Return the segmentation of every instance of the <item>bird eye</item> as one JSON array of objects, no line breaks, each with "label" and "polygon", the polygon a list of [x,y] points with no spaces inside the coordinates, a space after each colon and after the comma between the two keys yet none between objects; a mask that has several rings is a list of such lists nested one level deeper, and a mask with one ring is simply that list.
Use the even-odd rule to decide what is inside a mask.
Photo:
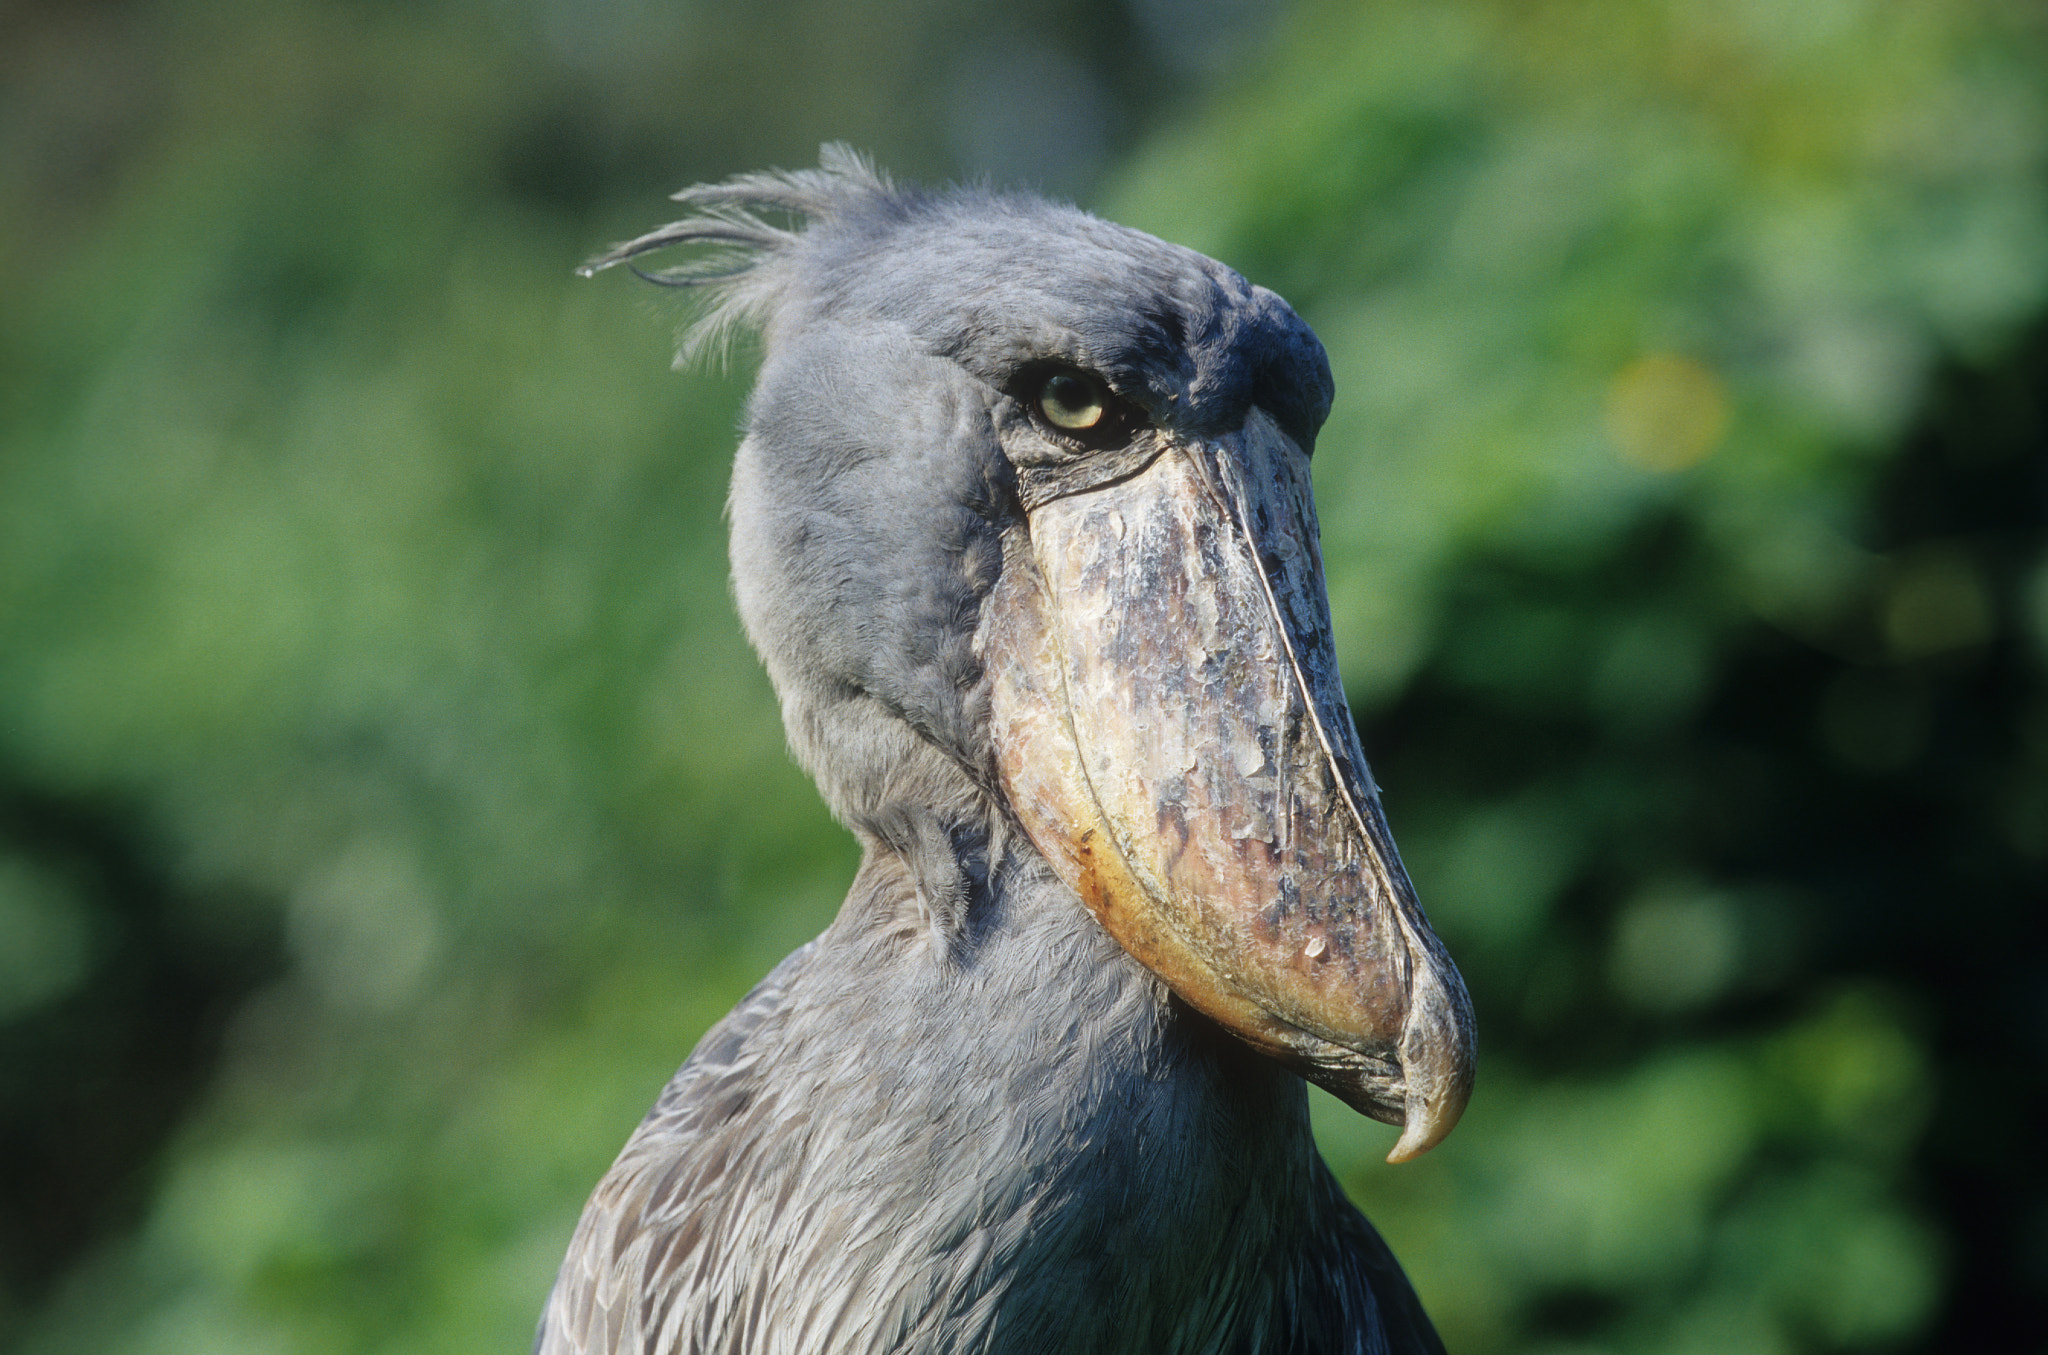
[{"label": "bird eye", "polygon": [[1038,405],[1046,420],[1058,429],[1078,433],[1093,429],[1102,423],[1108,412],[1110,396],[1098,380],[1084,373],[1062,370],[1047,375],[1039,390]]}]

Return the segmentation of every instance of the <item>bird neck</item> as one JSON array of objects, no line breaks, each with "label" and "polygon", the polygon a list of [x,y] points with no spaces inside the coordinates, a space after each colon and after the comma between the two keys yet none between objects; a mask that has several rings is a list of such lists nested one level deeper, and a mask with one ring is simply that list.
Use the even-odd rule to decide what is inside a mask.
[{"label": "bird neck", "polygon": [[[812,1106],[831,1105],[827,1159],[862,1176],[846,1203],[887,1219],[887,1238],[874,1239],[877,1272],[913,1275],[951,1296],[933,1311],[995,1313],[1011,1349],[1197,1350],[1259,1307],[1259,1294],[1283,1307],[1341,1203],[1312,1144],[1302,1083],[1188,1009],[1116,945],[1020,835],[924,828],[869,847],[846,908],[803,960],[775,1068],[809,1084],[783,1089]],[[1077,1313],[1100,1325],[1100,1347],[1075,1336]],[[1106,1314],[1127,1314],[1145,1330],[1120,1326]]]}]

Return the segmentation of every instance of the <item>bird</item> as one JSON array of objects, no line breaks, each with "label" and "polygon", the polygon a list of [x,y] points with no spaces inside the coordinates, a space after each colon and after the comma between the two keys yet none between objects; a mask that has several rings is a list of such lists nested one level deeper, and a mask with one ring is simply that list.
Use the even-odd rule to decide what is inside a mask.
[{"label": "bird", "polygon": [[1335,389],[1325,349],[1283,299],[1204,255],[1029,192],[901,184],[848,147],[830,145],[815,169],[759,172],[683,190],[681,218],[593,258],[584,275],[619,265],[697,298],[676,362],[752,331],[761,354],[730,482],[731,578],[739,616],[776,689],[791,751],[862,851],[843,907],[704,1035],[589,1198],[540,1320],[537,1355],[875,1353],[1242,1355],[1442,1351],[1405,1274],[1316,1152],[1306,1084],[1402,1129],[1390,1159],[1411,1159],[1447,1135],[1471,1095],[1474,1040],[1470,999],[1403,870],[1338,679],[1310,479],[1310,457]]}]

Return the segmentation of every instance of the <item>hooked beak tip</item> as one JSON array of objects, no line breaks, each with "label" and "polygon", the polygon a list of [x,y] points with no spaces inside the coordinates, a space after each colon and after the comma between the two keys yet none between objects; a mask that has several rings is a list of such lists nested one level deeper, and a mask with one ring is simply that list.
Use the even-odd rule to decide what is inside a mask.
[{"label": "hooked beak tip", "polygon": [[1469,999],[1462,982],[1432,935],[1421,938],[1416,955],[1422,964],[1403,1036],[1400,1060],[1404,1076],[1403,1132],[1386,1160],[1396,1164],[1413,1160],[1443,1140],[1459,1122],[1471,1095],[1474,1078],[1474,1023]]},{"label": "hooked beak tip", "polygon": [[1411,1092],[1406,1101],[1403,1133],[1385,1160],[1396,1165],[1414,1160],[1443,1140],[1448,1135],[1462,1111],[1462,1104],[1454,1109],[1445,1106],[1441,1101]]}]

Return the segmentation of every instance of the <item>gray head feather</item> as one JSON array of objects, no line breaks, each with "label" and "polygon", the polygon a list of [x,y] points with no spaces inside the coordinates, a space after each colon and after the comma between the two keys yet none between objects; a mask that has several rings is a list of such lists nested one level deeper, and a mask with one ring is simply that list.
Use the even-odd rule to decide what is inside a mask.
[{"label": "gray head feather", "polygon": [[1055,358],[1098,372],[1161,427],[1197,433],[1239,425],[1256,401],[1308,448],[1332,398],[1328,363],[1315,336],[1278,297],[1203,255],[1040,198],[968,187],[937,191],[899,187],[845,146],[826,146],[819,170],[756,173],[678,193],[689,214],[592,260],[586,273],[674,246],[709,246],[700,257],[643,275],[667,285],[706,289],[708,302],[679,345],[683,361],[745,326],[761,330],[766,353],[733,481],[734,573],[742,617],[782,696],[793,748],[843,822],[873,832],[900,806],[966,805],[989,780],[972,619],[1000,566],[999,530],[1015,516],[1015,488],[995,437],[992,412],[1023,365]]}]

